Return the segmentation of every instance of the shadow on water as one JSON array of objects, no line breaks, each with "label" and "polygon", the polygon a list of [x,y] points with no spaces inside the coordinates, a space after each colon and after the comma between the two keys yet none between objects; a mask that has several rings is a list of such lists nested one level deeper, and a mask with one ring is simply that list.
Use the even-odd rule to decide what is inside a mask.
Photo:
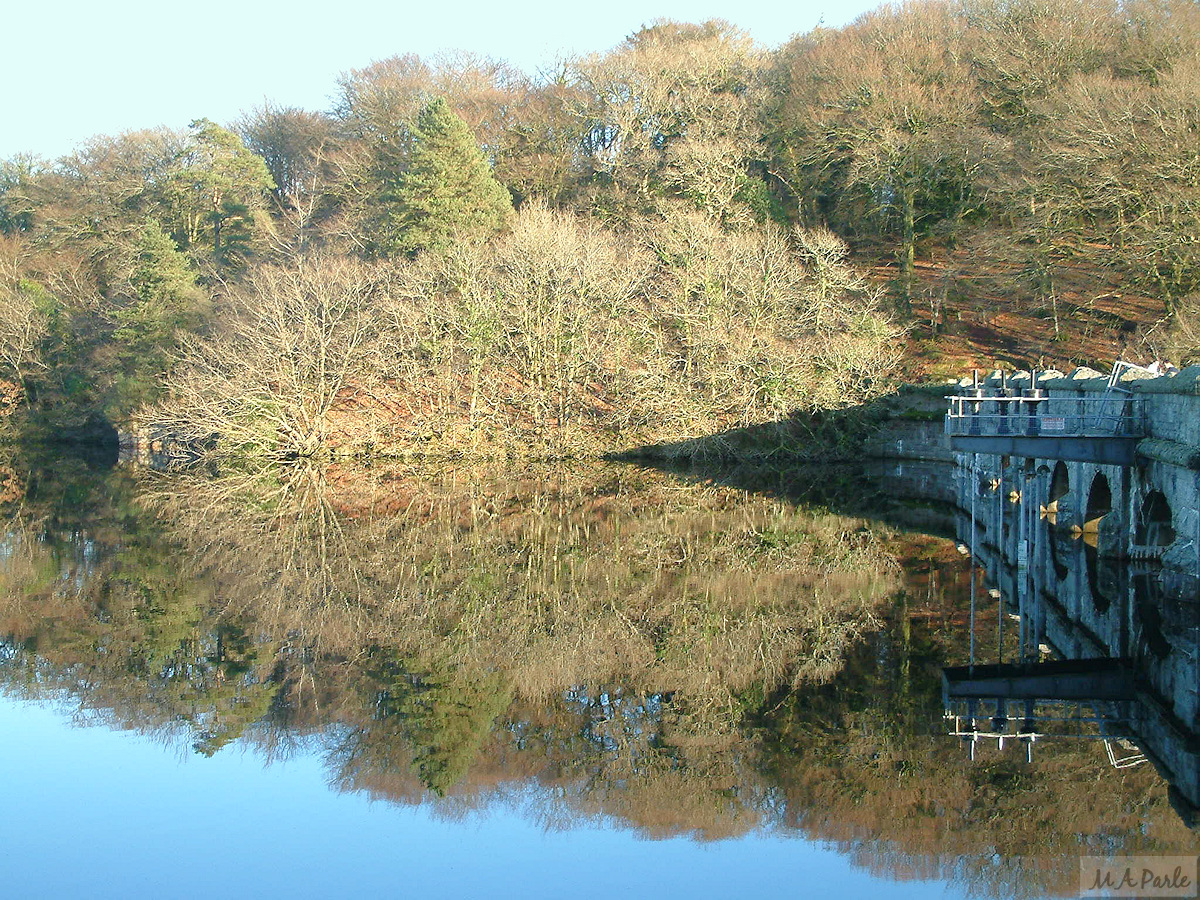
[{"label": "shadow on water", "polygon": [[650,461],[642,459],[629,464],[701,484],[727,486],[756,495],[780,498],[797,505],[819,506],[841,515],[864,518],[899,529],[952,539],[956,536],[957,514],[952,487],[954,475],[953,467],[947,463],[900,460],[869,460],[853,464],[763,464],[705,465]]},{"label": "shadow on water", "polygon": [[679,472],[613,465],[525,467],[308,466],[228,472],[218,478],[89,468],[86,463],[47,469],[11,460],[20,488],[0,506],[6,521],[0,552],[0,685],[18,696],[69,697],[112,726],[168,735],[207,755],[236,740],[271,759],[319,748],[335,787],[401,803],[429,803],[450,814],[504,802],[554,829],[601,816],[654,838],[683,834],[714,841],[766,827],[830,841],[865,869],[892,878],[941,878],[986,895],[1035,896],[1074,891],[1080,852],[1188,854],[1197,843],[1168,805],[1164,784],[1149,766],[1113,773],[1092,744],[1050,744],[1031,766],[999,752],[970,764],[943,731],[941,670],[964,659],[968,567],[948,540],[911,532],[948,515],[884,480],[859,479],[847,470],[735,469]]}]

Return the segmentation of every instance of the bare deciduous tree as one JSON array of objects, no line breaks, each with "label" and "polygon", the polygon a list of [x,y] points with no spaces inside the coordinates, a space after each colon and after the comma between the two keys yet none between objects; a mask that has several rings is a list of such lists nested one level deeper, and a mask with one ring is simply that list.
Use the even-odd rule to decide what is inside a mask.
[{"label": "bare deciduous tree", "polygon": [[577,75],[582,90],[576,114],[585,125],[584,146],[593,169],[609,177],[635,207],[644,207],[655,193],[667,192],[693,200],[696,204],[722,218],[734,215],[734,200],[744,187],[761,138],[760,110],[765,90],[760,76],[764,59],[747,34],[720,20],[694,25],[660,21],[634,34],[612,53],[588,59],[578,66]]},{"label": "bare deciduous tree", "polygon": [[46,365],[40,355],[41,345],[48,328],[51,297],[40,285],[23,277],[20,262],[19,238],[0,238],[0,361],[6,374],[22,385],[31,369],[45,369]]},{"label": "bare deciduous tree", "polygon": [[942,218],[961,218],[970,208],[970,192],[979,179],[981,165],[1003,145],[1001,140],[981,126],[977,82],[967,59],[963,23],[949,4],[923,2],[868,13],[838,32],[820,32],[798,39],[781,53],[776,76],[781,85],[777,116],[778,166],[801,205],[801,222],[818,226],[831,218],[840,228],[859,231],[864,218],[885,233],[898,234],[904,296],[911,294],[918,229]]},{"label": "bare deciduous tree", "polygon": [[226,299],[226,330],[212,339],[194,340],[187,349],[187,359],[173,383],[171,398],[146,419],[188,444],[213,443],[226,452],[255,456],[306,457],[326,450],[327,418],[341,392],[354,384],[369,384],[378,368],[369,361],[377,349],[378,317],[373,307],[384,287],[383,271],[345,258],[300,258],[290,266],[261,267]]}]

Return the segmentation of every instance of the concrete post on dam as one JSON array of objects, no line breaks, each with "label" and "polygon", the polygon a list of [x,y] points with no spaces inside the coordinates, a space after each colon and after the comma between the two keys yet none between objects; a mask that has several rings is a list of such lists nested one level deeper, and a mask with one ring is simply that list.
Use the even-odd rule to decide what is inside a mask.
[{"label": "concrete post on dam", "polygon": [[[1114,661],[1130,673],[1128,698],[1096,695],[1100,721],[1120,719],[1120,728],[1168,778],[1177,804],[1193,819],[1200,802],[1200,528],[1200,365],[1167,375],[1119,362],[1109,376],[1086,368],[1072,372],[995,373],[962,380],[949,398],[945,430],[955,460],[957,505],[963,512],[960,538],[1001,598],[999,659],[987,662],[1013,668],[988,672],[989,680],[974,678],[970,666],[948,671],[947,697],[1020,701],[1032,710],[1031,684],[1061,693],[1062,678],[1039,674],[1049,658],[1073,662],[1073,677],[1086,679],[1087,661],[1096,661],[1096,685]],[[1031,748],[1037,729],[1027,720],[1024,731]],[[1007,697],[1011,685],[1022,685],[1022,697]],[[1003,641],[1004,618],[1013,632]]]}]

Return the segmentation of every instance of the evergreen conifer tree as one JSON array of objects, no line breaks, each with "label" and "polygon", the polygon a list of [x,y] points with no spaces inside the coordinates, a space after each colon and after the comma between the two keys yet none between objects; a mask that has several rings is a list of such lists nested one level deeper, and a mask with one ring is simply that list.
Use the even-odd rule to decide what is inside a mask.
[{"label": "evergreen conifer tree", "polygon": [[409,164],[384,197],[388,204],[378,242],[384,252],[440,251],[457,238],[486,238],[502,229],[512,213],[512,201],[507,189],[496,180],[468,128],[443,99],[437,98],[426,106],[418,117]]}]

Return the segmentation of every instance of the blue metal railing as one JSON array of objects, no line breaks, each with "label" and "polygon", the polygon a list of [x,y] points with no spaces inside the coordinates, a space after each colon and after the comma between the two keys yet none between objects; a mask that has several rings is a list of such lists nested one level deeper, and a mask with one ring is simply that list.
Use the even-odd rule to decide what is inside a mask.
[{"label": "blue metal railing", "polygon": [[1040,391],[1021,396],[986,395],[981,390],[966,394],[947,397],[949,408],[945,420],[946,434],[953,436],[1083,437],[1090,438],[1140,438],[1147,434],[1142,400],[1125,396],[1088,398],[1049,398]]}]

